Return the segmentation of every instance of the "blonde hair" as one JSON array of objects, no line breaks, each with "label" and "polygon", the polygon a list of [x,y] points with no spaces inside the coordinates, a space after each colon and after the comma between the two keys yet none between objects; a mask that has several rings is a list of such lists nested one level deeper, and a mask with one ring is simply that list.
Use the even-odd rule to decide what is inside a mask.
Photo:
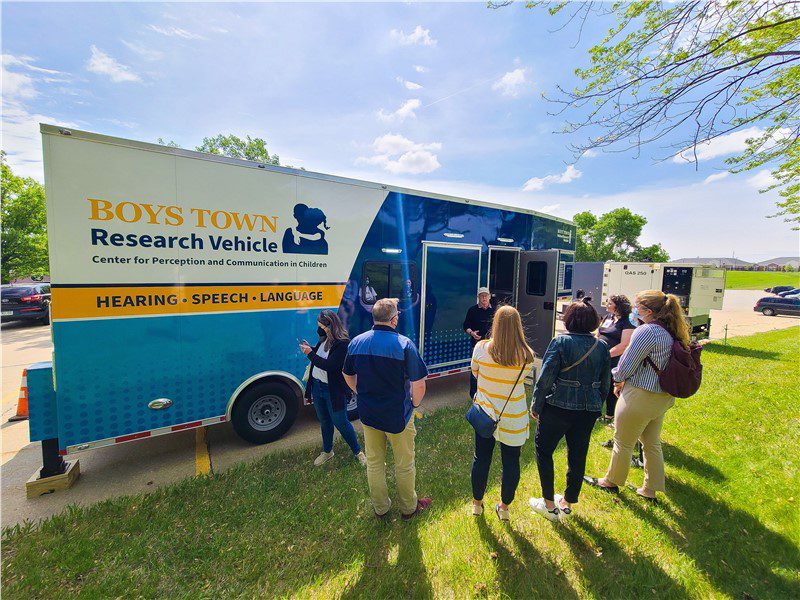
[{"label": "blonde hair", "polygon": [[637,303],[652,311],[654,315],[653,319],[666,328],[669,333],[688,350],[690,343],[690,335],[684,312],[677,296],[657,290],[646,290],[636,294],[635,299]]},{"label": "blonde hair", "polygon": [[374,322],[383,322],[381,323],[389,322],[398,312],[397,306],[400,299],[394,298],[385,298],[379,300],[373,305],[372,314]]},{"label": "blonde hair", "polygon": [[496,363],[505,366],[521,366],[534,360],[534,353],[526,341],[519,312],[512,306],[505,305],[498,308],[494,315],[490,337],[487,348],[489,354]]}]

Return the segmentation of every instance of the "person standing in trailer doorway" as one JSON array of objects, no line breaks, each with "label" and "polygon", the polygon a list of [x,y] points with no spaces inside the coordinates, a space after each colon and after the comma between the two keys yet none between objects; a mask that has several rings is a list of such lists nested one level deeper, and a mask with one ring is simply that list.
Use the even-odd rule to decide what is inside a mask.
[{"label": "person standing in trailer doorway", "polygon": [[[490,299],[490,290],[486,287],[482,287],[478,289],[478,301],[476,305],[472,305],[467,311],[463,326],[464,331],[470,336],[471,349],[473,352],[476,345],[480,340],[488,339],[490,334],[495,311]],[[474,398],[477,391],[477,380],[470,371],[470,398]]]}]

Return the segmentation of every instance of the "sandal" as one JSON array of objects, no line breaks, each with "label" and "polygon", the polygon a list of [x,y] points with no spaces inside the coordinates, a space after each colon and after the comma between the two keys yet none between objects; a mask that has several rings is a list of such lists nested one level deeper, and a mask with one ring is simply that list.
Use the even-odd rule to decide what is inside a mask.
[{"label": "sandal", "polygon": [[509,511],[501,508],[499,503],[495,505],[495,511],[500,521],[508,522],[510,519]]},{"label": "sandal", "polygon": [[609,493],[618,494],[619,492],[619,486],[603,486],[599,484],[599,479],[594,477],[584,476],[583,479],[590,486],[598,488]]}]

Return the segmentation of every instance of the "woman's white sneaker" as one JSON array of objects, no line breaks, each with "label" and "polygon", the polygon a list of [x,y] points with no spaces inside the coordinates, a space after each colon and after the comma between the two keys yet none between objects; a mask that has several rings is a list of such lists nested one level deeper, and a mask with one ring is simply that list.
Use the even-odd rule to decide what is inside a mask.
[{"label": "woman's white sneaker", "polygon": [[552,509],[548,509],[543,498],[529,498],[529,504],[534,511],[535,512],[541,515],[550,521],[555,522],[559,521],[559,509],[557,506]]},{"label": "woman's white sneaker", "polygon": [[334,456],[334,452],[333,451],[329,452],[322,452],[314,461],[314,466],[320,466],[332,459]]},{"label": "woman's white sneaker", "polygon": [[559,510],[559,515],[560,519],[567,519],[572,517],[572,511],[571,507],[564,508],[561,503],[563,496],[559,494],[555,494],[554,499],[555,503]]}]

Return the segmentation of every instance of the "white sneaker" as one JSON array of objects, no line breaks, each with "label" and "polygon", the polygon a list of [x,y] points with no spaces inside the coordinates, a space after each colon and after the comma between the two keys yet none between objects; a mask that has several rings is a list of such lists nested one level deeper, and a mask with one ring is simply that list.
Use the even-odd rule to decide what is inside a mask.
[{"label": "white sneaker", "polygon": [[356,453],[356,457],[361,464],[362,466],[366,467],[367,465],[367,458],[364,453],[363,451],[362,451],[357,454]]},{"label": "white sneaker", "polygon": [[320,466],[332,459],[334,456],[334,452],[332,451],[327,453],[323,451],[314,461],[314,466]]},{"label": "white sneaker", "polygon": [[552,509],[548,509],[543,498],[529,498],[529,504],[534,511],[552,522],[557,522],[559,519],[559,509],[557,506]]},{"label": "white sneaker", "polygon": [[562,519],[568,519],[572,517],[572,508],[563,508],[561,505],[561,501],[563,498],[563,496],[559,494],[554,494],[554,500],[559,510],[559,517]]},{"label": "white sneaker", "polygon": [[472,515],[476,516],[480,516],[483,514],[484,510],[484,505],[482,504],[478,505],[473,502],[472,505]]},{"label": "white sneaker", "polygon": [[510,515],[508,509],[502,509],[499,503],[495,505],[495,511],[500,521],[508,522],[510,519]]}]

